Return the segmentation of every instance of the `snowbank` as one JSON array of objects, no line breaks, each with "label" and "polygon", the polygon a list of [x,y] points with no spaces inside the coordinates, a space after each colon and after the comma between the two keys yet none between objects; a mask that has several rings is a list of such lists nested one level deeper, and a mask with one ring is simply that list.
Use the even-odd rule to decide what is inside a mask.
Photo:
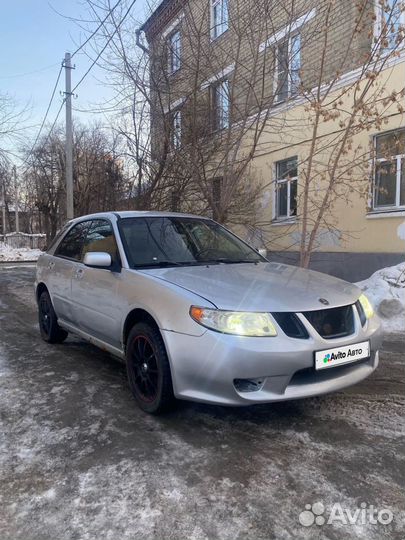
[{"label": "snowbank", "polygon": [[38,249],[20,248],[13,248],[9,246],[3,242],[0,242],[0,262],[9,261],[36,261],[42,252]]},{"label": "snowbank", "polygon": [[405,261],[395,266],[384,268],[376,272],[369,278],[363,281],[356,283],[366,294],[372,303],[382,322],[383,328],[386,333],[395,333],[402,334],[405,338]]}]

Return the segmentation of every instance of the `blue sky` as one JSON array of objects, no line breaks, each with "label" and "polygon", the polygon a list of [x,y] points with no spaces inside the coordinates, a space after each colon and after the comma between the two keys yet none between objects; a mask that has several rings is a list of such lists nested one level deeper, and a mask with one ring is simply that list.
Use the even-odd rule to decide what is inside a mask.
[{"label": "blue sky", "polygon": [[[45,112],[60,65],[66,51],[74,51],[85,38],[85,34],[75,22],[62,17],[56,11],[75,18],[85,18],[87,14],[85,2],[81,0],[20,0],[7,1],[3,0],[1,8],[0,27],[0,90],[13,95],[20,105],[30,104],[30,113],[27,124],[36,126],[40,123]],[[104,73],[96,66],[78,89],[78,98],[74,102],[74,106],[85,109],[110,97],[111,93],[108,87],[102,84]],[[75,58],[76,69],[72,73],[72,85],[79,80],[91,63],[87,55],[79,54]],[[58,92],[64,88],[64,77],[62,75],[49,117],[50,122],[54,118],[62,99]],[[146,0],[138,0],[134,7],[137,18],[144,20]],[[82,119],[94,119],[94,115],[82,115]],[[36,131],[34,126],[31,131],[34,136]]]}]

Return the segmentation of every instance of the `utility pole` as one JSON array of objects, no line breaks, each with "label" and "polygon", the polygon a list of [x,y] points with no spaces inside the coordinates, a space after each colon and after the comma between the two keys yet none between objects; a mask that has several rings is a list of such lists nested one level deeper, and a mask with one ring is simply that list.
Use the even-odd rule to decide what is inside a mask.
[{"label": "utility pole", "polygon": [[15,194],[14,200],[15,216],[15,232],[18,233],[19,231],[19,202],[18,195],[17,174],[16,167],[14,164],[13,169],[14,184]]},{"label": "utility pole", "polygon": [[66,52],[64,61],[65,75],[65,96],[66,118],[66,138],[65,149],[66,171],[66,189],[67,219],[69,220],[74,217],[73,186],[73,143],[72,120],[72,102],[71,79],[71,72],[72,68],[71,63],[71,54]]}]

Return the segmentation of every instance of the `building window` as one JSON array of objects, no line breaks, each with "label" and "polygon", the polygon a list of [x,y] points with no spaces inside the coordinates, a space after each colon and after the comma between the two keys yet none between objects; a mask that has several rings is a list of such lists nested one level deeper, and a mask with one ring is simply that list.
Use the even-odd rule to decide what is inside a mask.
[{"label": "building window", "polygon": [[404,37],[405,13],[405,0],[382,0],[377,3],[376,6],[377,11],[375,31],[377,40],[379,40],[382,50],[388,52],[392,51],[403,45]]},{"label": "building window", "polygon": [[171,137],[171,145],[173,149],[177,149],[181,146],[182,132],[181,110],[177,110],[172,113]]},{"label": "building window", "polygon": [[221,204],[222,179],[223,178],[214,178],[212,182],[212,190],[213,212],[213,220],[217,220],[219,216],[219,211]]},{"label": "building window", "polygon": [[224,33],[228,28],[228,0],[211,0],[211,39],[215,39]]},{"label": "building window", "polygon": [[374,191],[374,202],[373,206],[375,210],[405,208],[405,129],[383,134],[375,137],[375,154]]},{"label": "building window", "polygon": [[179,210],[180,202],[180,198],[179,191],[177,190],[172,190],[170,194],[170,208],[171,212],[178,212]]},{"label": "building window", "polygon": [[225,79],[212,86],[212,117],[213,130],[221,130],[229,127],[230,119],[230,85],[229,80]]},{"label": "building window", "polygon": [[292,218],[297,216],[297,181],[298,177],[297,166],[298,166],[297,157],[293,157],[276,163],[275,197],[275,219],[280,220]]},{"label": "building window", "polygon": [[276,44],[275,53],[276,57],[275,82],[275,99],[276,103],[284,101],[298,93],[299,88],[301,81],[300,77],[301,61],[301,41],[300,34],[296,34]]},{"label": "building window", "polygon": [[181,66],[181,35],[179,29],[169,36],[168,41],[168,73],[172,74],[179,70]]}]

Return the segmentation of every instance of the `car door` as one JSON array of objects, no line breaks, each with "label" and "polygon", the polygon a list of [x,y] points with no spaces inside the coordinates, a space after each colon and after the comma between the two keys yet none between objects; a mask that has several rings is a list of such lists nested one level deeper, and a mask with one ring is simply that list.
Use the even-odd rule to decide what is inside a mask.
[{"label": "car door", "polygon": [[50,292],[56,314],[60,319],[70,323],[74,323],[74,315],[72,305],[71,289],[72,285],[72,278],[81,259],[83,247],[90,221],[85,221],[74,225],[67,233],[59,244],[55,251],[53,256],[49,257],[47,265],[47,285]]},{"label": "car door", "polygon": [[72,296],[74,308],[75,323],[78,328],[95,337],[116,347],[120,347],[120,328],[122,307],[117,295],[118,287],[121,280],[121,267],[118,249],[112,225],[108,219],[96,219],[91,222],[84,244],[82,255],[82,262],[86,252],[105,252],[110,254],[113,264],[112,269],[94,268],[88,267],[81,263],[72,278]]}]

